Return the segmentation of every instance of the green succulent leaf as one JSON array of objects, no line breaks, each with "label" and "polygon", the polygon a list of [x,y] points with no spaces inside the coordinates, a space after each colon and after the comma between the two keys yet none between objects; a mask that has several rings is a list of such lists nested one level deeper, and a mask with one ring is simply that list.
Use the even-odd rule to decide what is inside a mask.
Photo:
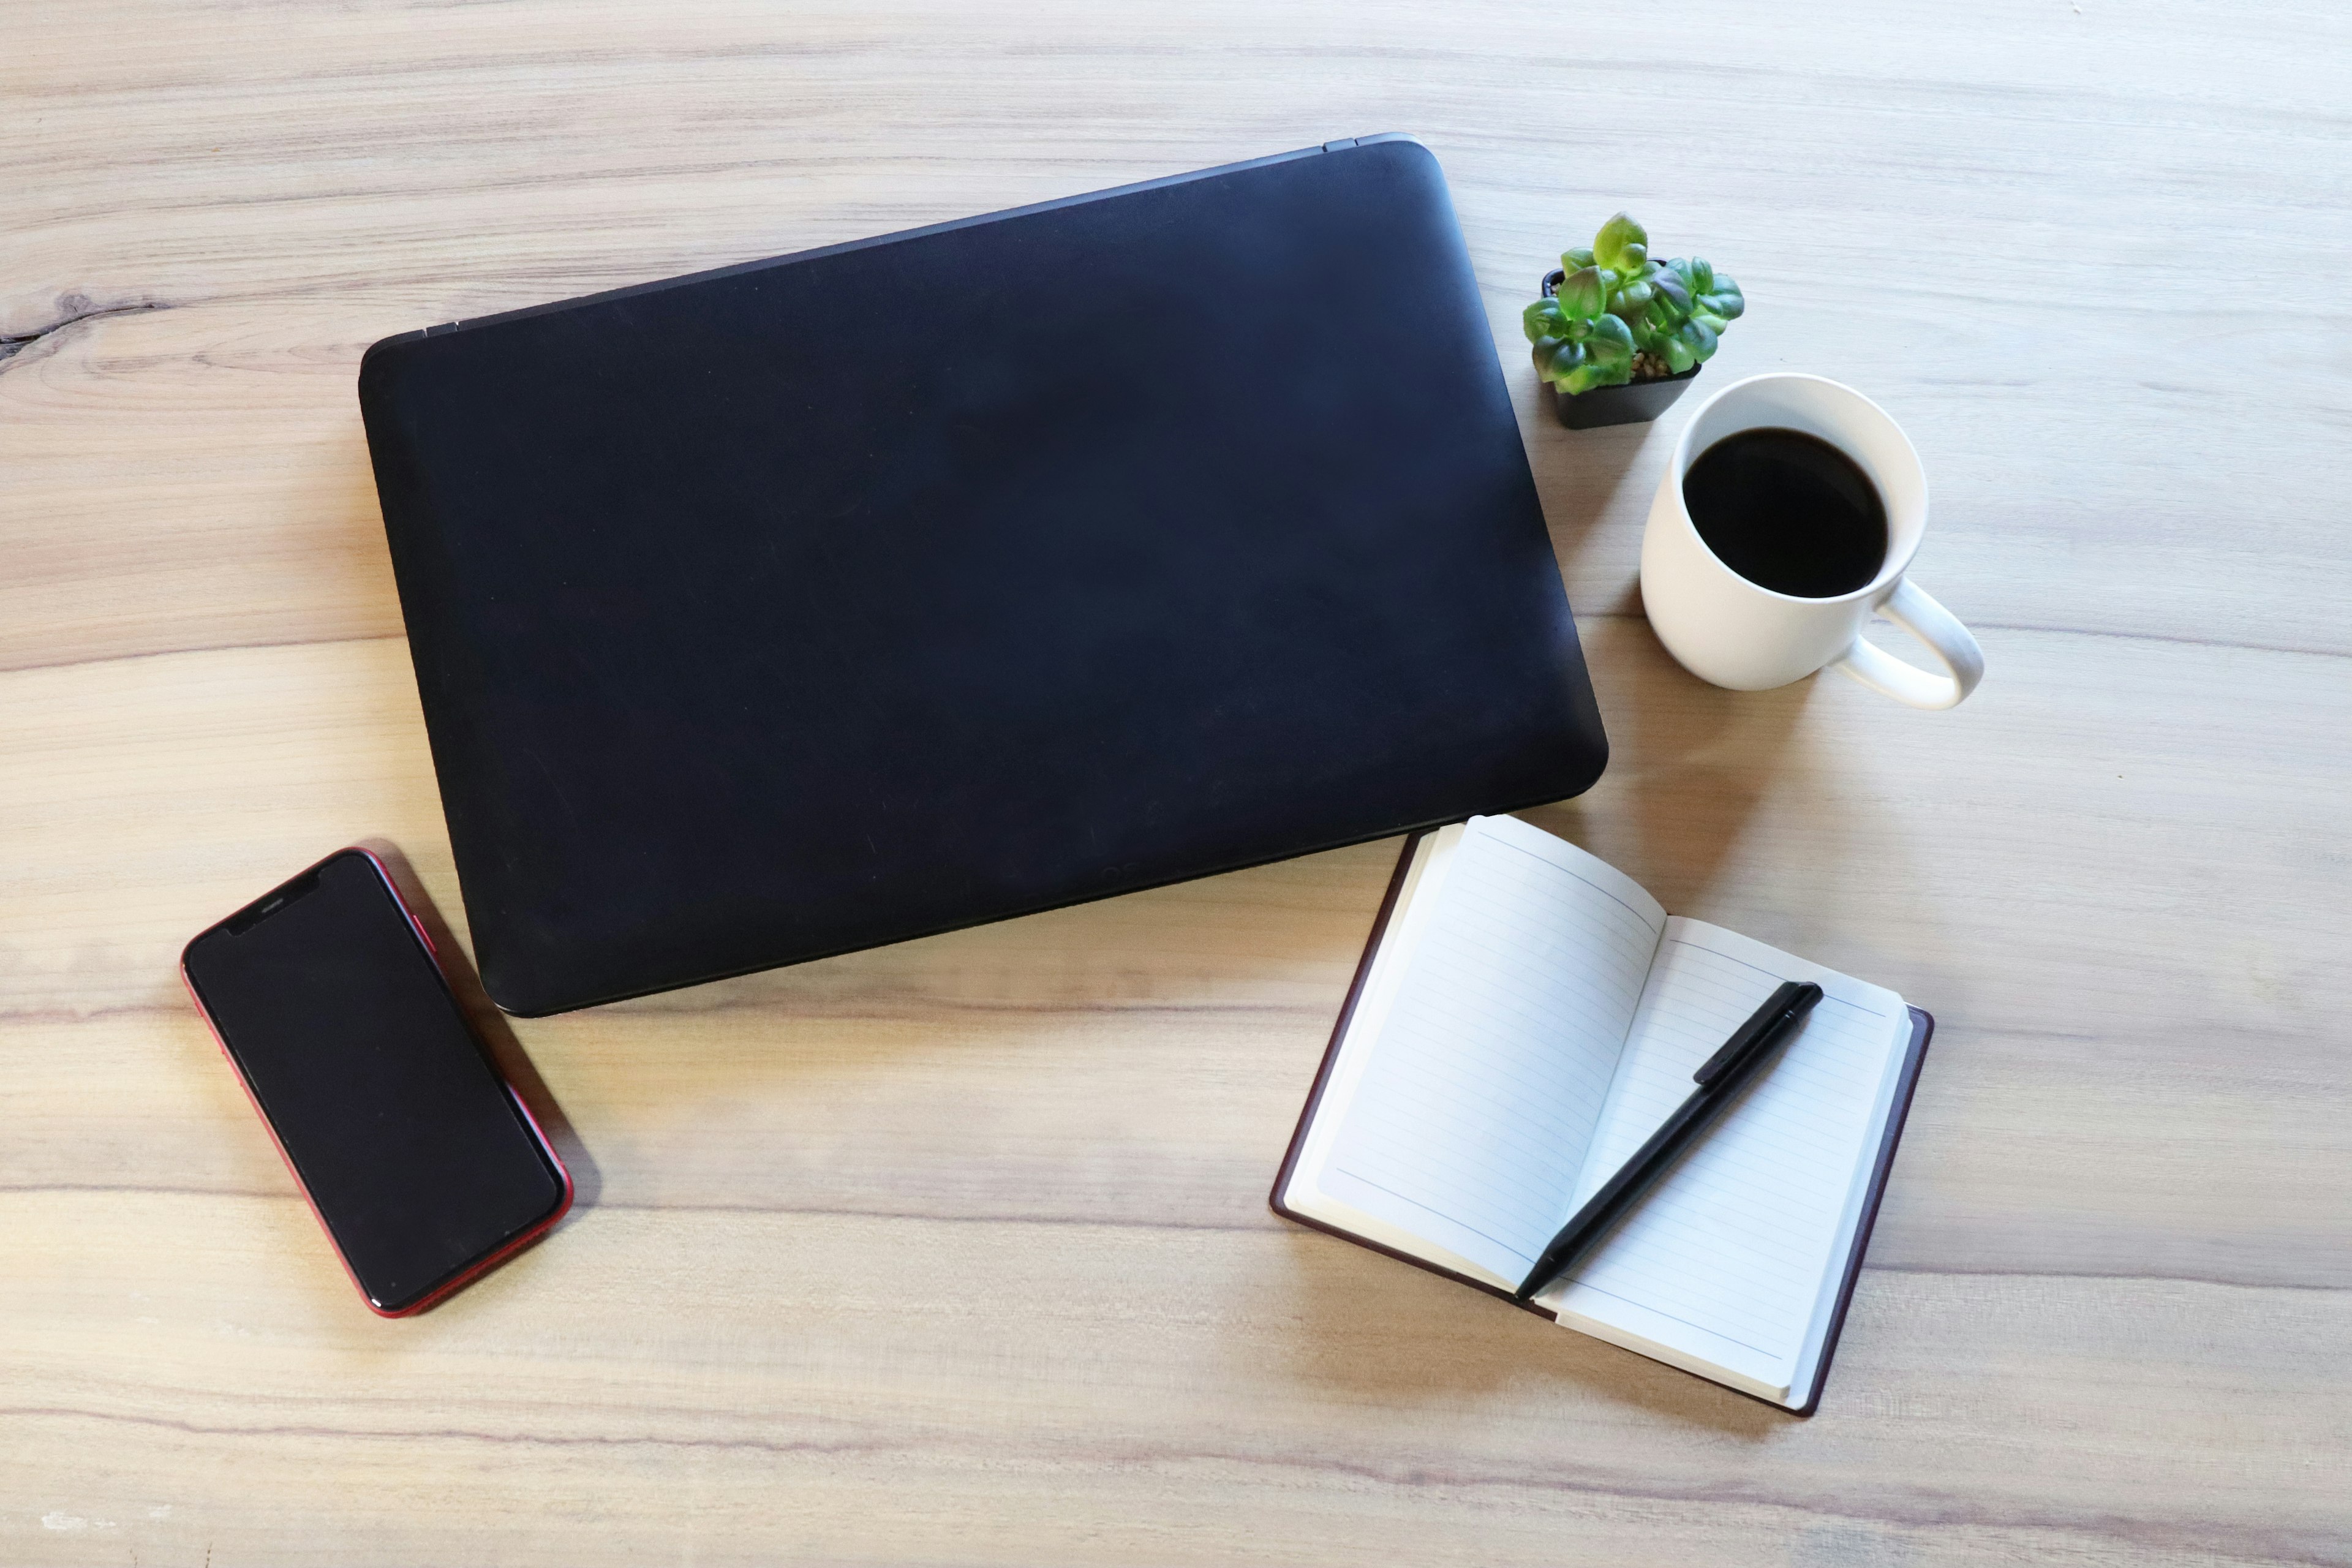
[{"label": "green succulent leaf", "polygon": [[1563,394],[1574,395],[1600,386],[1623,384],[1630,380],[1634,347],[1632,331],[1621,318],[1604,313],[1575,325],[1582,330],[1580,341],[1559,343],[1553,351],[1542,372]]},{"label": "green succulent leaf", "polygon": [[1538,372],[1544,378],[1564,387],[1566,379],[1570,374],[1586,363],[1588,357],[1585,348],[1580,344],[1563,340],[1554,342],[1547,357],[1538,363]]},{"label": "green succulent leaf", "polygon": [[1651,346],[1651,351],[1664,360],[1671,373],[1678,374],[1690,369],[1697,361],[1689,345],[1678,336],[1669,333],[1660,335]]},{"label": "green succulent leaf", "polygon": [[1702,363],[1712,357],[1718,344],[1717,333],[1704,322],[1695,318],[1683,323],[1675,331],[1675,337],[1688,346],[1695,359]]},{"label": "green succulent leaf", "polygon": [[1597,234],[1592,249],[1595,260],[1601,266],[1623,274],[1637,271],[1647,258],[1646,231],[1625,213],[1620,212],[1608,220]]},{"label": "green succulent leaf", "polygon": [[1687,315],[1692,308],[1692,294],[1679,275],[1670,270],[1664,272],[1649,285],[1655,298],[1664,308],[1668,317],[1659,324],[1670,325]]},{"label": "green succulent leaf", "polygon": [[1625,284],[1618,292],[1610,308],[1622,315],[1640,309],[1650,303],[1658,286],[1653,281],[1638,280]]},{"label": "green succulent leaf", "polygon": [[1591,322],[1591,331],[1585,346],[1593,363],[1629,367],[1635,351],[1635,341],[1632,330],[1622,319],[1613,314],[1602,314]]},{"label": "green succulent leaf", "polygon": [[1743,293],[1734,280],[1726,275],[1715,274],[1711,280],[1713,288],[1696,292],[1706,309],[1727,321],[1737,319],[1744,313],[1745,304]]},{"label": "green succulent leaf", "polygon": [[1589,360],[1557,381],[1559,389],[1570,395],[1580,394],[1599,386],[1621,384],[1630,380],[1630,373],[1623,369],[1612,370]]},{"label": "green succulent leaf", "polygon": [[1554,300],[1543,299],[1528,305],[1523,312],[1523,331],[1530,342],[1538,342],[1548,337],[1563,336],[1564,325],[1560,310]]},{"label": "green succulent leaf", "polygon": [[1606,276],[1595,268],[1588,266],[1569,274],[1557,288],[1557,298],[1560,313],[1571,321],[1589,318],[1601,313],[1607,300],[1607,287],[1603,280]]},{"label": "green succulent leaf", "polygon": [[1570,273],[1595,264],[1595,257],[1591,248],[1571,248],[1561,254],[1562,271]]},{"label": "green succulent leaf", "polygon": [[1676,262],[1677,269],[1683,272],[1693,294],[1704,294],[1712,291],[1715,287],[1715,273],[1711,266],[1704,258],[1693,257],[1685,263]]}]

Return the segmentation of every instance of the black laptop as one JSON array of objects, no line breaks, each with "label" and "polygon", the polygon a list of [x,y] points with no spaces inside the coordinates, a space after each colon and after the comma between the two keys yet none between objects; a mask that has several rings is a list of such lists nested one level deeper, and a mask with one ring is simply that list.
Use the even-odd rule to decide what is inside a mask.
[{"label": "black laptop", "polygon": [[487,989],[509,1012],[541,1015],[860,948],[1576,795],[1600,775],[1607,749],[1488,323],[1437,162],[1412,139],[1382,135],[385,339],[363,359],[359,394],[466,908]]}]

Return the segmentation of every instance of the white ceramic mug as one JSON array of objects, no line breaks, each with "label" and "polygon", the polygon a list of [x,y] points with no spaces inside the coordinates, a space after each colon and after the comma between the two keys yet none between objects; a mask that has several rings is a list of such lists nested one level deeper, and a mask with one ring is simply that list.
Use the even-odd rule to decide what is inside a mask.
[{"label": "white ceramic mug", "polygon": [[[1714,684],[1740,690],[1783,686],[1829,666],[1906,703],[1927,709],[1948,709],[1964,700],[1982,678],[1983,658],[1975,637],[1937,601],[1905,577],[1927,526],[1927,488],[1919,458],[1899,426],[1872,401],[1839,384],[1805,374],[1768,374],[1736,382],[1710,396],[1685,425],[1654,502],[1644,534],[1640,577],[1646,614],[1658,637],[1685,668]],[[1718,559],[1701,538],[1686,508],[1682,479],[1696,458],[1727,435],[1761,427],[1794,428],[1829,442],[1861,465],[1887,506],[1888,549],[1878,574],[1864,586],[1832,598],[1801,598],[1772,591],[1738,574]],[[1910,631],[1944,666],[1941,675],[1923,670],[1874,647],[1861,636],[1875,614]]]}]

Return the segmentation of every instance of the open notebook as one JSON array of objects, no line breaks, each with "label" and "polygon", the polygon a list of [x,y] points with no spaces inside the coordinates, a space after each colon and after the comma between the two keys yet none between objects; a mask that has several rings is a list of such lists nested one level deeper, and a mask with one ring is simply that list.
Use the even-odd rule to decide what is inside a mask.
[{"label": "open notebook", "polygon": [[1705,922],[1669,916],[1640,886],[1589,853],[1511,817],[1477,817],[1411,838],[1272,1195],[1276,1212],[1507,1296],[1565,1222],[1692,1090],[1692,1074],[1783,980],[1812,980],[1826,994],[1780,1055],[1624,1219],[1533,1307],[1563,1324],[1802,1414],[1815,1406],[1933,1021],[1896,995]]}]

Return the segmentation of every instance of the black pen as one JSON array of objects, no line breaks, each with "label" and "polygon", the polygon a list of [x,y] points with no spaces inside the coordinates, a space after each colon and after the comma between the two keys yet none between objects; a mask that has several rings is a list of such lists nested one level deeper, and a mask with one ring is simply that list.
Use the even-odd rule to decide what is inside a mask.
[{"label": "black pen", "polygon": [[1524,1303],[1558,1279],[1666,1171],[1676,1154],[1721,1113],[1822,997],[1822,988],[1812,983],[1785,982],[1693,1076],[1697,1088],[1632,1157],[1559,1231],[1517,1290],[1514,1299]]}]

